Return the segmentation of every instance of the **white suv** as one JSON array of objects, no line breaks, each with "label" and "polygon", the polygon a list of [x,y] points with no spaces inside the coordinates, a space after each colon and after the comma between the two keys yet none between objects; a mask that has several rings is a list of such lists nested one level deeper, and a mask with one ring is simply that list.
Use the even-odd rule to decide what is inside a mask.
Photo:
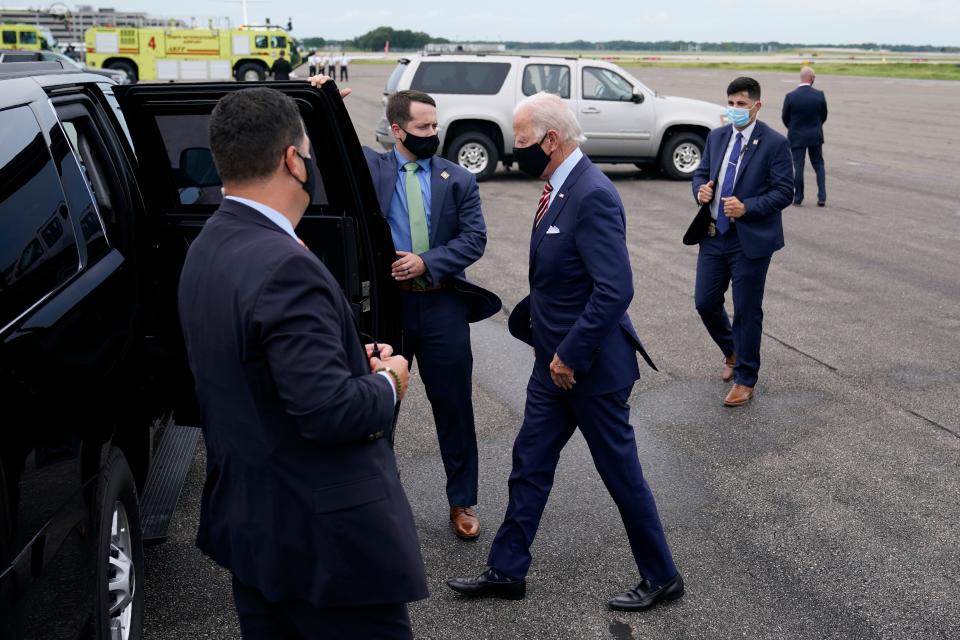
[{"label": "white suv", "polygon": [[[383,102],[397,90],[412,89],[428,92],[437,101],[440,123],[441,154],[483,179],[492,175],[501,160],[508,168],[513,162],[510,152],[513,146],[512,113],[515,105],[525,97],[541,91],[553,92],[565,100],[575,113],[588,139],[581,147],[595,163],[659,164],[668,176],[675,179],[690,179],[700,160],[707,132],[722,123],[723,107],[703,101],[658,95],[619,66],[605,61],[570,57],[470,54],[428,54],[401,59],[388,80]],[[395,144],[384,114],[377,128],[377,139],[386,149]]]}]

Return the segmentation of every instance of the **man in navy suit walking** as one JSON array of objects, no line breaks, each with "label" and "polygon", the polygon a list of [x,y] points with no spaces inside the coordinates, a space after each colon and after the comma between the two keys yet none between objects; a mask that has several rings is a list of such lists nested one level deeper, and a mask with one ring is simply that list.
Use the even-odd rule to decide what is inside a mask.
[{"label": "man in navy suit walking", "polygon": [[[767,271],[773,253],[784,246],[782,210],[791,203],[793,194],[793,169],[787,139],[756,118],[762,106],[760,84],[752,78],[740,77],[731,82],[727,89],[729,126],[722,126],[709,132],[701,162],[694,174],[692,188],[700,210],[684,236],[684,244],[699,244],[695,290],[695,305],[710,335],[724,354],[723,382],[734,382],[723,402],[727,407],[743,406],[752,399],[760,365],[760,347],[762,331],[762,302]],[[724,307],[724,294],[732,281],[734,316],[732,326]]]},{"label": "man in navy suit walking", "polygon": [[805,158],[808,153],[815,172],[818,190],[817,205],[822,207],[826,204],[825,170],[822,148],[824,142],[823,127],[828,115],[827,101],[823,92],[813,87],[815,80],[815,71],[806,65],[801,71],[801,83],[792,91],[786,95],[782,109],[782,120],[788,131],[788,140],[792,149],[795,185],[794,204],[800,205],[804,197],[804,170]]},{"label": "man in navy suit walking", "polygon": [[610,600],[609,605],[617,610],[641,610],[683,596],[684,586],[666,541],[652,493],[643,476],[627,400],[639,375],[637,352],[654,369],[626,312],[633,295],[631,267],[625,239],[625,211],[615,186],[578,148],[585,138],[575,117],[559,97],[541,92],[523,101],[516,108],[513,123],[517,147],[512,152],[522,171],[546,181],[533,220],[529,269],[530,295],[517,305],[510,317],[510,333],[534,347],[535,360],[528,386],[523,423],[514,444],[508,509],[488,555],[488,569],[478,576],[448,580],[449,587],[465,596],[522,599],[525,595],[525,577],[532,561],[530,549],[551,489],[561,451],[578,426],[586,440],[597,469],[621,514],[640,577],[638,586]]},{"label": "man in navy suit walking", "polygon": [[273,89],[259,88],[234,91],[219,101],[210,118],[210,145],[224,188],[225,198],[188,250],[179,286],[179,313],[200,407],[207,454],[207,475],[202,497],[198,547],[232,573],[234,595],[243,640],[294,639],[413,638],[405,603],[428,596],[412,513],[401,485],[389,439],[396,403],[404,394],[408,380],[407,362],[382,344],[379,359],[361,343],[349,305],[336,280],[316,256],[299,242],[294,230],[310,202],[315,183],[310,144],[295,101]]},{"label": "man in navy suit walking", "polygon": [[[403,314],[402,356],[418,363],[425,390],[432,407],[445,474],[450,524],[456,537],[472,541],[480,535],[480,523],[475,507],[478,500],[478,454],[472,398],[472,355],[469,324],[490,317],[502,308],[498,296],[467,280],[464,270],[482,257],[486,243],[486,231],[476,179],[463,168],[435,154],[439,147],[436,102],[423,91],[397,91],[388,99],[386,114],[397,145],[383,154],[363,147],[381,208],[390,226],[397,256],[391,272],[401,291]],[[325,83],[329,78],[320,75],[310,80],[316,87]]]}]

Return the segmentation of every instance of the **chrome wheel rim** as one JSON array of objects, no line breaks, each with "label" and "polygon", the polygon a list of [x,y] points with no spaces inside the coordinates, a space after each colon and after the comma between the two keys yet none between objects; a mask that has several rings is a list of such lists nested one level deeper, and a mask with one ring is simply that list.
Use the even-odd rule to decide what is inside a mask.
[{"label": "chrome wheel rim", "polygon": [[676,169],[683,173],[692,173],[700,163],[701,155],[700,149],[694,144],[689,142],[685,142],[677,146],[673,153],[673,164]]},{"label": "chrome wheel rim", "polygon": [[461,147],[458,153],[458,164],[465,169],[474,174],[478,174],[484,171],[487,167],[489,163],[489,156],[485,147],[477,142],[470,142]]},{"label": "chrome wheel rim", "polygon": [[250,69],[244,72],[243,76],[243,80],[249,82],[254,82],[260,80],[260,76],[257,70]]},{"label": "chrome wheel rim", "polygon": [[136,585],[135,566],[133,560],[132,538],[125,508],[118,500],[114,505],[110,536],[110,545],[107,570],[110,625],[110,640],[128,640],[130,634]]}]

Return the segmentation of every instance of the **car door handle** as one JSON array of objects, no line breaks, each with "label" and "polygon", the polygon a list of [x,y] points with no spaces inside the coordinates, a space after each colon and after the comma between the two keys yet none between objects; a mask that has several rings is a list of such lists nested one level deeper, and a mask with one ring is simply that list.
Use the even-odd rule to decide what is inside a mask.
[{"label": "car door handle", "polygon": [[587,114],[596,114],[600,113],[600,109],[594,107],[590,107],[582,110],[582,113]]}]

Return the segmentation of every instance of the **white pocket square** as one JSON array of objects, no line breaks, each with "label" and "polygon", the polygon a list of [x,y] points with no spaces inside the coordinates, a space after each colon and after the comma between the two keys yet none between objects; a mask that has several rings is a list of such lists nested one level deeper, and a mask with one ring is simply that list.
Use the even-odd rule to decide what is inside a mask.
[{"label": "white pocket square", "polygon": [[559,234],[561,230],[557,227],[551,225],[546,232],[547,235],[555,234]]}]

